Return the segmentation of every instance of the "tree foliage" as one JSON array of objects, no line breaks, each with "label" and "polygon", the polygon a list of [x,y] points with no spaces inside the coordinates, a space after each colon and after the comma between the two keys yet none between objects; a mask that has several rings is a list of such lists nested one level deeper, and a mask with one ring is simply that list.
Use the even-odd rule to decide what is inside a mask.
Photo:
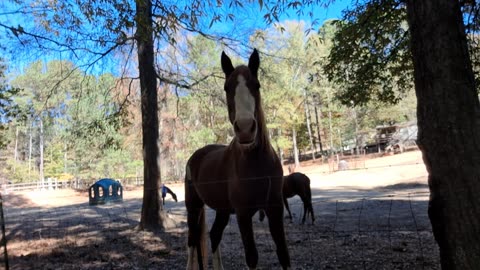
[{"label": "tree foliage", "polygon": [[5,74],[6,65],[4,65],[3,60],[0,59],[0,149],[5,148],[9,142],[8,134],[7,133],[8,124],[14,117],[18,117],[20,112],[18,105],[14,101],[14,96],[19,93],[20,89],[10,87],[6,81]]},{"label": "tree foliage", "polygon": [[[23,94],[16,96],[15,102],[30,110],[26,122],[15,124],[20,127],[19,140],[24,159],[17,163],[17,167],[25,165],[23,172],[28,173],[28,157],[29,133],[33,134],[33,158],[38,157],[38,125],[34,117],[44,114],[46,134],[45,157],[46,176],[63,177],[72,174],[79,177],[103,177],[107,173],[114,176],[125,177],[141,175],[142,155],[140,149],[142,144],[141,133],[140,95],[138,83],[134,80],[119,78],[107,73],[102,75],[86,75],[75,65],[67,61],[34,62],[12,81],[15,85],[23,88]],[[307,26],[302,23],[289,21],[255,33],[250,38],[252,47],[257,47],[261,53],[261,87],[263,102],[272,139],[277,150],[281,150],[287,157],[293,153],[292,136],[293,127],[297,132],[297,143],[302,154],[309,150],[309,140],[306,123],[305,106],[310,106],[310,118],[315,141],[318,141],[314,109],[318,111],[320,133],[326,150],[352,146],[356,132],[371,130],[377,125],[393,122],[401,122],[414,119],[414,105],[410,94],[395,107],[388,107],[375,100],[356,108],[357,128],[352,120],[354,110],[335,99],[335,92],[343,90],[343,85],[329,81],[322,68],[332,47],[336,24],[330,20],[317,30],[304,36]],[[210,39],[198,36],[177,37],[177,45],[162,48],[162,57],[172,59],[162,67],[174,71],[170,74],[190,73],[188,77],[170,77],[190,86],[186,89],[174,84],[164,84],[159,89],[162,179],[169,180],[182,178],[185,161],[194,150],[208,143],[228,143],[232,135],[231,127],[228,121],[223,90],[223,75],[220,69],[219,56],[224,47]],[[233,57],[234,63],[242,63],[241,59]],[[14,133],[8,135],[13,146]],[[11,173],[14,166],[9,166]],[[298,56],[299,51],[305,52]]]},{"label": "tree foliage", "polygon": [[[82,177],[106,176],[99,173],[104,171],[99,161],[104,160],[107,154],[120,150],[124,138],[119,132],[119,118],[114,116],[118,110],[118,103],[114,102],[113,96],[116,85],[116,79],[110,74],[98,76],[82,76],[73,64],[67,61],[53,61],[46,63],[37,61],[26,67],[24,71],[12,80],[11,84],[22,91],[12,98],[24,113],[25,118],[19,118],[11,126],[20,130],[18,138],[10,137],[10,141],[19,140],[17,153],[22,153],[15,166],[9,166],[11,171],[18,166],[22,166],[33,162],[29,161],[30,136],[33,136],[33,159],[38,161],[39,120],[43,122],[45,141],[45,174],[50,177],[60,177],[66,174]],[[108,172],[112,175],[126,176],[128,172],[117,174],[118,170],[112,169]],[[121,166],[130,162],[123,159],[110,165]],[[32,179],[26,175],[18,175],[19,179]]]},{"label": "tree foliage", "polygon": [[406,11],[403,1],[395,0],[375,0],[359,3],[352,9],[344,11],[344,19],[335,22],[336,31],[331,52],[325,70],[330,80],[342,85],[344,89],[335,95],[344,103],[349,105],[353,102],[358,105],[362,105],[373,99],[387,103],[394,104],[404,97],[404,93],[413,88],[411,55],[409,49],[408,27],[406,21]]},{"label": "tree foliage", "polygon": [[[335,95],[343,103],[348,105],[352,102],[358,105],[366,104],[371,100],[376,100],[388,104],[395,104],[405,97],[407,92],[413,90],[413,70],[412,57],[410,49],[410,34],[407,22],[405,1],[397,0],[373,0],[358,3],[344,12],[343,20],[338,20],[334,23],[336,30],[333,41],[333,46],[328,58],[328,62],[324,66],[324,70],[330,80],[344,87]],[[465,19],[468,35],[470,53],[477,81],[479,77],[479,55],[478,36],[479,22],[478,11],[480,7],[478,3],[465,1],[462,7]]]}]

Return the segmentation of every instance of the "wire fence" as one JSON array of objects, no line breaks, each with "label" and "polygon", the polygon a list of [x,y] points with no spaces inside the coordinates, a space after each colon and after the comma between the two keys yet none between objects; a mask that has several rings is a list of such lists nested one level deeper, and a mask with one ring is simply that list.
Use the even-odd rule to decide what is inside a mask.
[{"label": "wire fence", "polygon": [[[376,154],[370,155],[362,154],[358,155],[338,156],[333,156],[326,160],[325,163],[319,159],[315,165],[326,165],[322,171],[313,171],[308,173],[309,176],[331,174],[340,171],[371,170],[387,168],[411,166],[415,166],[423,163],[418,162],[398,164],[376,165],[378,166],[367,165],[367,161],[371,160],[372,156],[379,156]],[[4,194],[11,192],[41,190],[53,190],[69,188],[80,190],[85,190],[100,179],[83,179],[77,178],[69,180],[60,180],[53,178],[48,178],[43,181],[37,181],[17,183],[4,183],[0,185],[0,191]],[[143,177],[139,176],[135,177],[115,178],[124,186],[136,187],[143,186],[144,182]],[[215,184],[229,181],[226,179],[209,179],[209,184]],[[255,180],[262,178],[272,178],[272,176],[261,176],[263,177],[243,178],[244,181]],[[178,182],[171,179],[163,179],[162,182],[168,184]]]},{"label": "wire fence", "polygon": [[[340,159],[319,170],[309,171],[307,175],[312,178],[312,200],[315,217],[315,225],[308,219],[305,225],[300,225],[304,207],[298,196],[288,200],[294,220],[285,220],[286,235],[293,269],[440,269],[438,249],[433,237],[427,213],[429,191],[425,184],[398,185],[388,188],[374,188],[366,190],[354,190],[333,188],[325,189],[314,187],[313,183],[317,180],[328,179],[327,175],[339,171]],[[53,207],[31,204],[27,199],[13,194],[7,194],[7,204],[3,203],[4,217],[1,221],[5,228],[2,241],[5,256],[0,259],[0,267],[15,269],[179,269],[185,267],[187,259],[186,246],[187,231],[185,206],[183,202],[176,203],[167,199],[165,207],[176,226],[163,232],[147,232],[136,229],[140,219],[142,202],[140,198],[124,198],[122,203],[92,206],[88,205],[86,195],[84,203],[72,202],[67,206]],[[225,269],[245,269],[245,263],[243,247],[235,216],[232,215],[223,235],[221,246]],[[259,259],[258,269],[280,269],[274,246],[267,221],[260,222],[255,214],[253,224]],[[421,163],[409,162],[398,164],[370,164],[364,159],[351,157],[345,172],[362,170],[366,173],[402,166],[407,171]],[[120,179],[124,186],[143,186],[143,179]],[[216,213],[207,207],[207,220],[210,228]],[[227,179],[214,179],[209,184],[223,182]],[[79,180],[66,186],[81,185]],[[241,179],[250,182],[259,178]],[[343,177],[351,174],[336,173]],[[90,181],[83,181],[87,188]],[[70,200],[68,196],[59,200]]]},{"label": "wire fence", "polygon": [[[0,260],[0,267],[8,262],[13,269],[180,269],[186,266],[186,212],[183,203],[166,202],[166,209],[178,225],[160,234],[139,231],[135,228],[140,218],[142,200],[132,199],[122,203],[99,206],[90,206],[86,203],[77,205],[51,208],[28,207],[14,208],[5,208],[5,224],[10,260]],[[326,191],[314,194],[313,205],[316,218],[315,225],[309,219],[304,226],[300,224],[304,204],[298,199],[289,199],[294,221],[286,220],[285,227],[293,269],[440,269],[437,250],[427,215],[428,191],[421,189],[390,192],[368,192],[344,193],[337,191]],[[242,242],[235,218],[233,214],[225,231],[221,245],[225,269],[245,269]],[[267,221],[259,222],[257,214],[254,218],[254,229],[259,257],[259,269],[280,269],[274,245],[269,232]],[[207,209],[207,219],[210,227],[215,214],[213,210]]]}]

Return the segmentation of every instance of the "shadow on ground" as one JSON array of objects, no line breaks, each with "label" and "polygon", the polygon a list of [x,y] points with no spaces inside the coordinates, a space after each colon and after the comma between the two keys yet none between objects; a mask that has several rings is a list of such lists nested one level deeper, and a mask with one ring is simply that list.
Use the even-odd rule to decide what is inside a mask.
[{"label": "shadow on ground", "polygon": [[[427,214],[428,189],[422,184],[397,185],[367,189],[312,189],[313,205],[316,218],[315,224],[300,225],[303,205],[297,196],[289,200],[294,220],[285,220],[286,232],[293,269],[440,269],[437,248],[433,238]],[[25,207],[5,210],[10,269],[180,269],[186,266],[186,230],[184,202],[166,202],[166,208],[177,223],[177,228],[164,232],[141,232],[136,229],[140,217],[141,199],[130,199],[118,204],[91,206],[87,203],[55,208]],[[221,244],[225,269],[245,269],[243,250],[235,216],[231,216]],[[268,231],[268,221],[259,222],[257,214],[254,218],[254,226],[259,256],[259,269],[279,269],[274,246]],[[207,215],[211,227],[214,211],[208,209]]]}]

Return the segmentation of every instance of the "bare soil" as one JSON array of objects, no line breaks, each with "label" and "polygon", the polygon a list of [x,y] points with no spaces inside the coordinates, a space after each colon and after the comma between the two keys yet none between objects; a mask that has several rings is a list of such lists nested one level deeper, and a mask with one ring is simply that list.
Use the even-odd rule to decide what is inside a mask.
[{"label": "bare soil", "polygon": [[[306,162],[297,170],[309,176],[311,180],[313,206],[316,218],[315,223],[300,224],[303,206],[298,196],[288,200],[294,219],[285,221],[287,238],[293,269],[440,269],[437,246],[433,238],[427,214],[428,197],[427,174],[419,150],[396,155],[375,158],[367,157],[357,160],[348,160],[349,170],[337,171],[338,164],[332,162],[323,164],[319,160]],[[3,194],[3,208],[5,216],[9,269],[183,269],[186,264],[186,213],[183,201],[184,195],[182,183],[168,186],[178,195],[178,204],[167,197],[165,208],[177,226],[165,232],[151,232],[139,231],[137,227],[140,217],[143,189],[125,187],[123,203],[93,206],[88,205],[88,193],[69,190],[41,191]],[[225,269],[245,269],[243,248],[235,217],[232,215],[221,245]],[[268,222],[259,222],[255,215],[254,226],[259,257],[259,269],[280,269],[274,246],[268,231]],[[208,208],[207,215],[210,226],[215,213]],[[6,264],[3,257],[0,261],[0,268]]]}]

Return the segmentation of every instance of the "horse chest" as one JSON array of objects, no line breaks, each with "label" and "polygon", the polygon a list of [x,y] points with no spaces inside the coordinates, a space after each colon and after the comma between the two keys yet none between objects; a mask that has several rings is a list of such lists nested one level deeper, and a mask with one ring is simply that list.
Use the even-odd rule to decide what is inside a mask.
[{"label": "horse chest", "polygon": [[245,206],[253,208],[262,207],[272,201],[281,201],[281,190],[280,186],[276,184],[277,178],[266,175],[267,176],[252,176],[238,177],[240,176],[233,177],[229,183],[229,197],[232,207],[236,208]]}]

